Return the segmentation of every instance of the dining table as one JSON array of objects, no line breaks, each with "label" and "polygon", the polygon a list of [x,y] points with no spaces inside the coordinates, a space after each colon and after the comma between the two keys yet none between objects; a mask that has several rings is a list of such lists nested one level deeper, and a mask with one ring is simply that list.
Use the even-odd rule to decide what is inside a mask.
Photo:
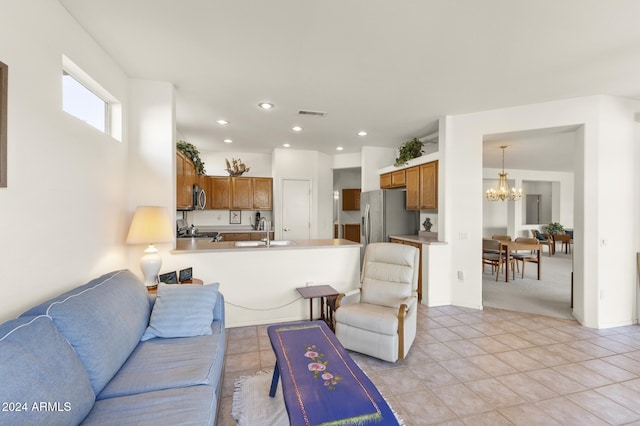
[{"label": "dining table", "polygon": [[505,281],[509,283],[510,261],[512,252],[522,250],[536,251],[537,259],[537,279],[540,280],[541,264],[541,246],[537,243],[526,243],[514,241],[507,241],[501,240],[502,251],[503,249],[506,255],[505,268]]}]

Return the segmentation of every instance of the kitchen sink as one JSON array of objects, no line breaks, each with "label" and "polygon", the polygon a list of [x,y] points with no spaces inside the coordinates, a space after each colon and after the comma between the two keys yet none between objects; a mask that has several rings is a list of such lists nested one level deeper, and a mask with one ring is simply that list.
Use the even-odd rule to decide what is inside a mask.
[{"label": "kitchen sink", "polygon": [[[267,242],[262,241],[236,241],[233,246],[240,247],[265,247]],[[292,241],[288,240],[274,240],[270,241],[270,246],[286,246],[296,244]]]}]

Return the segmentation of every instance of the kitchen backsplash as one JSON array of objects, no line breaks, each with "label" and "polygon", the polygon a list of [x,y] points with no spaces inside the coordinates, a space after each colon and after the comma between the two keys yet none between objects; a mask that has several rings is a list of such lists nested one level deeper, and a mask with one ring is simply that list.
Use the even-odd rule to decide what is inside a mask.
[{"label": "kitchen backsplash", "polygon": [[[226,226],[253,225],[255,222],[255,216],[258,211],[243,210],[239,211],[241,222],[239,223],[230,223],[230,210],[197,210],[187,212],[187,219],[189,224],[193,224],[196,226]],[[261,216],[271,220],[272,211],[259,211]]]}]

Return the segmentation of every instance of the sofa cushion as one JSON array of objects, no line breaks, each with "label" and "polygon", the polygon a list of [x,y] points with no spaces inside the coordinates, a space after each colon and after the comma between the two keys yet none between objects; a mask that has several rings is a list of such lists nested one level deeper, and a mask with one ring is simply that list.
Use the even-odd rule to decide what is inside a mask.
[{"label": "sofa cushion", "polygon": [[109,382],[137,345],[148,323],[150,309],[148,296],[145,286],[134,274],[127,270],[121,270],[104,275],[62,295],[29,310],[28,312],[35,312],[48,315],[73,347],[88,373],[95,395],[99,394],[103,387]]},{"label": "sofa cushion", "polygon": [[201,285],[187,284],[175,285],[160,283],[158,287],[156,299],[151,315],[149,325],[143,335],[141,340],[145,341],[155,337],[169,338],[198,336],[211,334],[211,325],[213,318],[213,311],[217,299],[219,284]]},{"label": "sofa cushion", "polygon": [[95,398],[86,370],[70,345],[48,316],[23,317],[0,324],[0,402],[14,405],[0,412],[0,424],[12,425],[25,424],[67,425],[78,424],[92,408]]},{"label": "sofa cushion", "polygon": [[182,387],[206,384],[214,386],[219,383],[224,365],[224,358],[226,343],[226,332],[223,321],[214,321],[211,327],[212,334],[188,338],[152,339],[140,343],[120,370],[98,396],[98,399],[102,399],[178,387]]},{"label": "sofa cushion", "polygon": [[215,387],[204,385],[181,388],[176,388],[100,400],[96,402],[92,410],[82,423],[82,425],[135,425],[139,426],[150,425],[213,425],[216,419],[217,399],[215,395]]}]

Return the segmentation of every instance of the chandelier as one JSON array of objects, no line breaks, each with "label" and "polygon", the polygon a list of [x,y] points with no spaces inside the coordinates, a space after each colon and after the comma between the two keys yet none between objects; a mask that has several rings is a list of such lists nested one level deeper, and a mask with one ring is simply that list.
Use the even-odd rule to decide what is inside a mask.
[{"label": "chandelier", "polygon": [[514,201],[517,201],[521,199],[523,195],[522,189],[520,187],[517,191],[515,187],[510,189],[507,180],[507,174],[504,170],[504,151],[508,146],[501,146],[502,152],[502,173],[499,173],[499,180],[497,189],[491,188],[486,191],[486,198],[491,201],[503,201],[507,199]]}]

